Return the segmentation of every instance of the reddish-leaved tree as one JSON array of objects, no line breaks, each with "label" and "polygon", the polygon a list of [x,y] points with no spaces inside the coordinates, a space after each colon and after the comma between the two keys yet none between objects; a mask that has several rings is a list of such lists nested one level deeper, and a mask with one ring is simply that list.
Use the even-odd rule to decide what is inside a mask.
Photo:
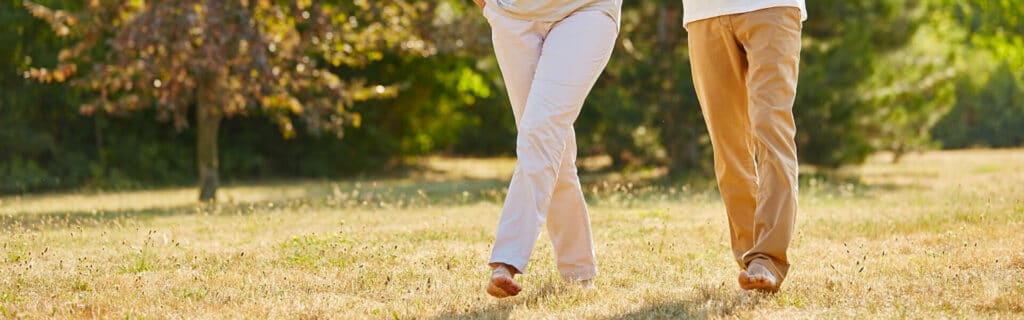
[{"label": "reddish-leaved tree", "polygon": [[265,0],[179,0],[171,1],[87,0],[83,9],[72,12],[56,10],[28,1],[23,4],[35,16],[48,22],[57,34],[68,39],[71,44],[60,52],[56,67],[25,70],[25,76],[44,82],[69,82],[96,94],[95,98],[79,107],[82,114],[118,114],[146,108],[156,108],[161,119],[173,121],[179,130],[191,125],[189,114],[194,114],[197,133],[196,151],[201,201],[215,200],[218,183],[217,137],[219,124],[224,117],[257,113],[271,118],[287,138],[296,134],[293,119],[303,119],[309,130],[326,130],[340,134],[345,126],[360,126],[360,116],[350,111],[353,102],[394,95],[396,88],[349,78],[331,71],[337,67],[358,68],[383,57],[388,50],[412,54],[430,54],[434,51],[418,33],[421,14],[429,11],[434,4],[410,0],[356,1],[325,2],[304,0],[277,1]]}]

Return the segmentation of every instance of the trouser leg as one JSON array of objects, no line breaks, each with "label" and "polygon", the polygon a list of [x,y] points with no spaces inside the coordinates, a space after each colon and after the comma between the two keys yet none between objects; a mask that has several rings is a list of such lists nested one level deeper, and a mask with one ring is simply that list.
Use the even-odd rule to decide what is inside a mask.
[{"label": "trouser leg", "polygon": [[754,245],[742,258],[748,264],[756,261],[769,262],[781,282],[788,273],[789,265],[787,251],[794,231],[798,189],[798,164],[795,137],[796,129],[793,114],[793,107],[797,87],[802,25],[799,8],[777,7],[740,15],[736,25],[736,32],[747,52],[749,67],[747,77],[748,105],[757,162],[758,181],[757,204],[754,216]]},{"label": "trouser leg", "polygon": [[744,269],[743,255],[754,245],[754,234],[757,182],[752,134],[748,113],[747,89],[745,79],[748,67],[744,50],[739,46],[726,17],[719,17],[693,22],[687,25],[689,46],[694,84],[711,140],[717,181],[729,221],[731,245],[735,259]]},{"label": "trouser leg", "polygon": [[[578,12],[551,26],[543,42],[541,53],[518,128],[517,145],[517,162],[503,210],[490,262],[507,264],[516,268],[518,272],[524,272],[538,235],[551,207],[552,199],[567,149],[572,126],[588,93],[610,57],[617,33],[617,27],[611,18],[599,12]],[[492,25],[499,19],[505,19],[492,14]],[[558,223],[559,234],[564,223]]]},{"label": "trouser leg", "polygon": [[569,280],[584,280],[593,278],[597,273],[597,265],[593,242],[589,215],[577,172],[576,162],[576,138],[574,132],[570,130],[566,143],[565,153],[563,156],[549,211],[547,222],[548,233],[553,244],[557,265],[562,277]]}]

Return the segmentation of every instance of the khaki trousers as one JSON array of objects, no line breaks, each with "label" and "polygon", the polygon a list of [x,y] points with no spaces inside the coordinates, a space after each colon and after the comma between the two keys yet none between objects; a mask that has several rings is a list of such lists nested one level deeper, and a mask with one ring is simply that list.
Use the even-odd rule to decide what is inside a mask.
[{"label": "khaki trousers", "polygon": [[777,7],[750,12],[723,16],[691,22],[687,25],[692,72],[696,90],[712,142],[716,175],[729,220],[732,248],[736,260],[743,269],[755,263],[764,265],[776,275],[781,284],[788,272],[789,264],[787,249],[793,234],[797,207],[798,181],[797,153],[794,138],[796,130],[792,110],[797,86],[802,24],[800,9],[793,7]]},{"label": "khaki trousers", "polygon": [[595,11],[577,12],[559,22],[540,22],[516,19],[506,16],[488,5],[483,11],[491,26],[494,49],[508,91],[518,130],[516,154],[518,158],[500,219],[489,263],[493,266],[502,263],[515,267],[517,273],[524,273],[537,239],[545,222],[553,245],[559,271],[567,280],[582,280],[593,278],[597,271],[589,218],[575,164],[577,148],[573,124],[580,112],[584,101],[610,57],[618,32],[618,26],[607,14]]}]

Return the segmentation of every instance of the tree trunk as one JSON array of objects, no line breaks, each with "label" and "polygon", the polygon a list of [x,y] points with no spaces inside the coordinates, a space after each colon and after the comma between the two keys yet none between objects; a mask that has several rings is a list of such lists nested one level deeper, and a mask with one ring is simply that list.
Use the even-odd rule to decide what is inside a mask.
[{"label": "tree trunk", "polygon": [[[663,86],[661,97],[666,97],[657,101],[659,110],[665,110],[659,115],[663,122],[662,135],[661,140],[667,152],[669,174],[675,176],[687,175],[697,172],[705,171],[701,156],[702,147],[699,141],[702,128],[699,115],[692,110],[700,108],[682,107],[690,102],[680,98],[679,91],[687,89],[678,82],[672,81],[672,86]],[[681,34],[682,28],[678,27],[682,12],[678,2],[661,4],[659,10],[657,59],[664,61],[659,71],[658,77],[662,80],[675,78],[676,48],[686,41],[685,35]]]},{"label": "tree trunk", "polygon": [[217,145],[219,125],[223,117],[222,110],[218,105],[216,80],[206,81],[205,86],[199,88],[197,111],[197,165],[199,173],[199,184],[200,190],[199,201],[216,201],[216,192],[219,182],[219,163],[217,151]]},{"label": "tree trunk", "polygon": [[905,144],[901,143],[898,143],[896,147],[893,151],[892,164],[898,164],[906,152]]}]

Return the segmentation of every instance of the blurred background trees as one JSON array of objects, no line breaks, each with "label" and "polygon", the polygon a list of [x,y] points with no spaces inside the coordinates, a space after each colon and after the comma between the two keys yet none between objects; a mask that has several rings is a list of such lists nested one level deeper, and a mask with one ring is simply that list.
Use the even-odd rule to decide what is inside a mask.
[{"label": "blurred background trees", "polygon": [[930,131],[946,148],[959,148],[975,146],[1010,147],[1024,145],[1024,6],[1019,1],[1007,0],[973,0],[963,1],[945,0],[936,2],[933,8],[941,9],[940,13],[943,23],[957,27],[962,35],[955,44],[960,46],[963,69],[961,76],[956,79],[956,92],[952,110],[940,120]]},{"label": "blurred background trees", "polygon": [[395,48],[396,53],[429,55],[431,50],[415,31],[414,21],[426,5],[414,5],[400,0],[316,5],[311,2],[223,1],[190,0],[165,2],[113,1],[90,1],[82,10],[56,10],[28,1],[24,5],[34,16],[47,22],[55,34],[70,41],[69,45],[59,51],[56,66],[52,68],[29,68],[24,76],[45,83],[61,83],[69,79],[72,86],[90,92],[92,98],[79,106],[79,113],[115,115],[154,107],[160,120],[170,120],[179,131],[193,123],[196,131],[196,154],[201,200],[214,200],[218,181],[218,134],[222,118],[258,112],[268,116],[287,139],[296,135],[292,117],[301,118],[312,135],[324,129],[341,135],[346,126],[360,126],[360,115],[349,110],[354,103],[394,94],[398,90],[379,84],[366,84],[360,79],[345,79],[330,68],[359,68],[381,59],[384,48]]},{"label": "blurred background trees", "polygon": [[[515,131],[500,75],[489,46],[489,30],[471,1],[178,1],[170,2],[37,0],[41,7],[25,6],[21,0],[0,0],[0,118],[0,192],[12,193],[71,188],[120,188],[193,184],[203,171],[201,110],[216,110],[218,169],[225,181],[262,179],[338,177],[385,172],[423,154],[474,156],[513,155]],[[796,106],[799,145],[802,163],[830,167],[859,163],[876,151],[893,151],[895,161],[904,153],[931,148],[1004,147],[1024,145],[1024,9],[1014,0],[884,0],[880,1],[808,1],[811,19],[805,22],[801,77]],[[709,174],[710,148],[692,85],[679,0],[626,1],[618,47],[577,122],[582,155],[609,155],[613,169],[661,167],[678,176]]]}]

